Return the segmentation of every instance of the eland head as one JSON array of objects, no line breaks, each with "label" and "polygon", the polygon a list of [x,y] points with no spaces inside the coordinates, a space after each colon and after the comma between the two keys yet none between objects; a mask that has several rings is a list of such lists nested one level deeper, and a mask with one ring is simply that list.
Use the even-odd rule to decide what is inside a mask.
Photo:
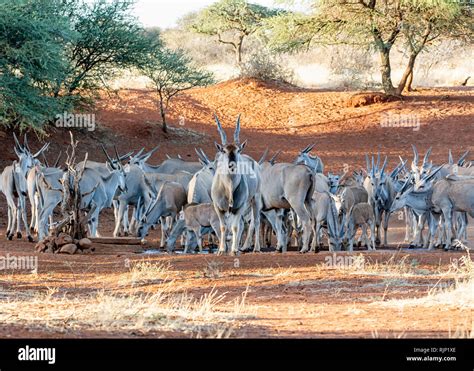
[{"label": "eland head", "polygon": [[49,143],[44,144],[40,150],[33,154],[30,149],[28,143],[26,133],[24,136],[24,144],[22,145],[19,141],[14,132],[13,135],[15,144],[14,146],[14,150],[19,160],[18,163],[21,169],[21,173],[26,176],[27,171],[36,165],[41,163],[37,158],[49,147]]},{"label": "eland head", "polygon": [[118,184],[117,188],[120,192],[127,193],[127,188],[125,179],[126,175],[126,170],[122,164],[120,159],[124,157],[119,156],[116,146],[114,144],[114,149],[116,157],[113,159],[110,157],[103,145],[100,145],[107,159],[107,168],[111,173],[117,177],[117,184]]},{"label": "eland head", "polygon": [[158,145],[148,152],[144,153],[143,153],[145,149],[143,148],[139,150],[136,154],[132,156],[128,154],[125,155],[121,158],[130,157],[127,165],[136,165],[143,169],[143,168],[145,164],[150,158],[158,149],[160,145]]},{"label": "eland head", "polygon": [[312,169],[314,172],[321,173],[324,171],[324,165],[321,159],[317,156],[312,156],[310,153],[315,146],[315,144],[310,144],[300,151],[298,155],[294,161],[294,164],[304,164]]},{"label": "eland head", "polygon": [[218,130],[221,139],[221,143],[215,142],[216,150],[217,148],[216,161],[216,169],[220,176],[224,175],[224,178],[234,178],[233,183],[238,184],[236,181],[240,178],[243,172],[239,167],[241,158],[241,154],[247,143],[247,140],[240,144],[240,115],[237,117],[233,140],[232,144],[227,141],[227,137],[217,116],[218,115],[214,115]]}]

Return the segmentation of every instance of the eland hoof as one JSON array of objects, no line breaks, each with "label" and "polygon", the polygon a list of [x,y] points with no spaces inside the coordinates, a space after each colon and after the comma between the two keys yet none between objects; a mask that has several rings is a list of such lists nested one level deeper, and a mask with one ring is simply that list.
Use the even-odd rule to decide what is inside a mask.
[{"label": "eland hoof", "polygon": [[34,242],[34,241],[33,237],[29,235],[27,238],[28,242]]},{"label": "eland hoof", "polygon": [[20,238],[21,240],[22,236],[21,232],[17,232],[17,233],[16,235],[19,240]]}]

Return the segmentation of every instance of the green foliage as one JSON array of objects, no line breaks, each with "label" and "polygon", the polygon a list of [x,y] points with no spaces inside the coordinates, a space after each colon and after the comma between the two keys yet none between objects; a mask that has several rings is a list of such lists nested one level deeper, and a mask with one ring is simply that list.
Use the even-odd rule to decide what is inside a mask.
[{"label": "green foliage", "polygon": [[72,109],[80,101],[84,102],[88,94],[105,85],[105,81],[121,70],[141,65],[149,50],[161,45],[159,34],[155,32],[153,37],[145,37],[145,31],[131,14],[133,0],[94,0],[0,0],[1,15],[0,20],[0,124],[19,126],[23,128],[30,127],[42,132],[44,124],[51,121],[57,113]]},{"label": "green foliage", "polygon": [[270,80],[288,83],[292,83],[294,79],[294,75],[292,70],[284,67],[278,57],[273,55],[267,50],[263,49],[253,53],[247,61],[242,64],[240,71],[240,77],[245,78],[255,78],[266,81]]},{"label": "green foliage", "polygon": [[131,10],[134,2],[130,0],[111,1],[97,0],[92,3],[83,1],[67,0],[64,4],[63,11],[71,20],[71,27],[79,36],[66,46],[70,66],[67,77],[62,83],[61,88],[62,92],[69,95],[79,89],[92,90],[102,85],[107,78],[111,78],[119,69],[130,68],[141,64],[141,59],[150,47],[150,38],[145,38],[143,29],[138,22],[136,18],[131,15]]},{"label": "green foliage", "polygon": [[26,1],[1,0],[0,5],[1,9],[0,26],[0,124],[8,126],[32,127],[39,130],[45,121],[49,119],[68,105],[68,99],[53,99],[52,93],[66,74],[68,65],[64,55],[64,43],[72,40],[74,35],[68,29],[67,20],[57,12],[59,2],[48,0]]},{"label": "green foliage", "polygon": [[164,47],[155,47],[148,55],[146,60],[144,60],[140,70],[143,74],[150,79],[151,85],[156,92],[158,97],[158,105],[162,119],[162,127],[165,133],[167,129],[166,116],[166,112],[171,99],[183,91],[199,86],[205,86],[214,83],[212,74],[200,68],[194,66],[191,58],[186,55],[184,51],[180,50],[174,50]]},{"label": "green foliage", "polygon": [[211,35],[217,35],[225,32],[234,30],[242,33],[248,35],[255,32],[261,25],[264,19],[277,15],[280,12],[260,5],[248,3],[246,0],[222,0],[213,4],[199,13],[191,26],[195,31]]},{"label": "green foliage", "polygon": [[238,64],[242,61],[242,45],[245,38],[252,34],[256,33],[261,27],[264,20],[283,13],[281,10],[268,8],[260,5],[249,3],[245,0],[220,0],[201,11],[192,18],[188,17],[181,21],[195,32],[212,36],[217,36],[218,41],[224,44],[231,46],[236,54],[236,60]]},{"label": "green foliage", "polygon": [[[319,0],[311,2],[314,10],[312,14],[289,13],[266,20],[270,47],[278,51],[295,51],[315,43],[330,44],[342,43],[369,46],[375,48],[380,53],[381,61],[382,86],[387,93],[400,94],[404,87],[408,76],[413,73],[413,66],[417,55],[436,40],[443,38],[463,38],[472,42],[473,28],[472,10],[458,2],[450,0],[345,0]],[[393,87],[391,79],[390,50],[396,42],[404,45],[410,57],[410,61],[397,89]]]}]

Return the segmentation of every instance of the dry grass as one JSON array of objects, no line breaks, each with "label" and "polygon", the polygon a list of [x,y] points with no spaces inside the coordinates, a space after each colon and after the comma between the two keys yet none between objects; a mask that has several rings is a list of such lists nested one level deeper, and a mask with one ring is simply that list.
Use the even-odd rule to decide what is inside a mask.
[{"label": "dry grass", "polygon": [[[50,331],[66,332],[70,334],[77,330],[84,331],[90,330],[109,333],[136,334],[172,332],[184,333],[191,337],[226,337],[231,336],[238,322],[253,317],[252,309],[246,303],[247,289],[240,296],[231,301],[226,297],[226,293],[220,293],[214,288],[199,297],[195,297],[184,290],[177,292],[180,288],[175,280],[170,279],[169,265],[157,264],[147,261],[142,261],[133,265],[128,272],[121,275],[118,282],[121,288],[129,288],[130,292],[115,292],[103,289],[93,293],[69,295],[54,288],[41,292],[28,291],[25,295],[18,295],[18,290],[3,291],[3,299],[0,303],[0,323],[6,325],[10,324]],[[143,292],[143,285],[154,285],[154,290],[150,292]]]},{"label": "dry grass", "polygon": [[434,274],[431,271],[418,268],[419,263],[417,260],[409,255],[400,256],[398,252],[393,254],[390,258],[383,262],[378,261],[372,262],[363,255],[361,254],[356,257],[354,265],[353,266],[352,273],[359,274],[364,274],[382,276],[394,276],[398,278]]},{"label": "dry grass", "polygon": [[[466,250],[466,255],[463,255],[459,260],[452,264],[446,273],[446,276],[452,276],[455,282],[447,287],[440,285],[440,280],[428,291],[427,295],[419,298],[405,299],[400,299],[388,301],[383,305],[404,307],[407,306],[414,306],[433,307],[440,306],[444,307],[449,306],[458,308],[461,310],[466,310],[471,313],[471,321],[472,319],[472,311],[474,308],[474,263],[471,259],[469,250]],[[469,332],[472,336],[472,327]]]},{"label": "dry grass", "polygon": [[[394,252],[388,259],[375,261],[370,258],[370,254],[346,255],[344,259],[347,259],[341,264],[336,263],[333,267],[323,263],[316,267],[316,271],[320,273],[329,270],[335,270],[340,273],[355,275],[362,275],[386,277],[392,277],[398,279],[407,278],[405,279],[420,277],[431,277],[456,278],[464,274],[459,270],[453,269],[454,265],[448,269],[444,269],[438,268],[437,270],[420,268],[420,263],[416,258],[409,254],[403,255],[399,252]],[[459,265],[467,264],[469,257],[464,257],[459,260]]]},{"label": "dry grass", "polygon": [[[401,253],[376,255],[369,253],[354,254],[351,263],[342,267],[319,262],[306,266],[230,268],[218,259],[205,259],[196,270],[182,270],[174,261],[149,258],[115,263],[121,265],[118,272],[96,274],[88,265],[74,263],[53,275],[49,273],[4,275],[5,289],[0,292],[0,322],[5,327],[29,328],[44,335],[62,333],[68,336],[130,336],[219,338],[243,336],[260,328],[288,331],[296,326],[304,333],[319,333],[351,330],[353,325],[360,331],[375,330],[365,335],[375,337],[408,337],[418,329],[425,331],[435,327],[441,336],[458,337],[473,337],[474,265],[468,252],[456,258],[451,265],[442,264],[424,265],[419,261],[420,257]],[[438,319],[431,324],[424,316],[429,313]],[[387,318],[380,317],[382,313],[393,313]],[[252,296],[251,306],[247,300],[249,291]]]},{"label": "dry grass", "polygon": [[471,315],[471,317],[470,324],[468,320],[462,325],[458,325],[454,330],[449,329],[448,336],[450,338],[465,338],[474,339],[474,320]]},{"label": "dry grass", "polygon": [[223,274],[221,270],[224,263],[213,260],[208,262],[205,268],[203,269],[202,274],[203,277],[211,279],[221,278]]},{"label": "dry grass", "polygon": [[123,286],[131,285],[133,287],[142,285],[147,284],[165,282],[170,279],[169,274],[169,270],[170,268],[169,263],[158,263],[146,260],[141,261],[135,262],[130,266],[129,274],[125,275],[120,283],[122,287]]}]

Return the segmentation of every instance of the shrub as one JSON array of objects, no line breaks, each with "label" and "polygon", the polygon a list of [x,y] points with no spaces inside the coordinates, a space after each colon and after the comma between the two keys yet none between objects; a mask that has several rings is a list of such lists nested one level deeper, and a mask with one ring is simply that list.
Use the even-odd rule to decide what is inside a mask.
[{"label": "shrub", "polygon": [[294,74],[292,70],[284,66],[281,60],[277,57],[272,55],[267,51],[260,51],[252,55],[241,65],[239,78],[255,78],[263,80],[271,80],[289,83],[292,83],[294,79]]}]

